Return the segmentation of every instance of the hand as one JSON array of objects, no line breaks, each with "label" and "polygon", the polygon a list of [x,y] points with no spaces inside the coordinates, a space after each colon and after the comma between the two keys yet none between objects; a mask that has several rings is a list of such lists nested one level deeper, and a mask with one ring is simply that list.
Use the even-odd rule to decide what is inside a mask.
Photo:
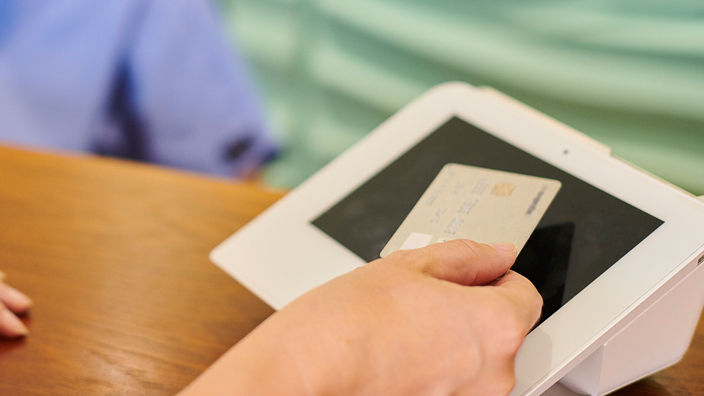
[{"label": "hand", "polygon": [[513,367],[516,353],[526,335],[539,318],[542,299],[529,280],[514,272],[506,272],[516,259],[515,246],[502,244],[487,245],[465,240],[456,240],[415,250],[399,251],[340,277],[304,295],[269,318],[227,353],[184,391],[183,395],[245,394],[254,395],[507,395],[515,383]]},{"label": "hand", "polygon": [[19,319],[16,315],[26,313],[32,305],[32,300],[22,293],[15,289],[9,286],[4,282],[6,275],[0,271],[0,335],[8,337],[14,337],[28,335],[28,330],[24,324]]}]

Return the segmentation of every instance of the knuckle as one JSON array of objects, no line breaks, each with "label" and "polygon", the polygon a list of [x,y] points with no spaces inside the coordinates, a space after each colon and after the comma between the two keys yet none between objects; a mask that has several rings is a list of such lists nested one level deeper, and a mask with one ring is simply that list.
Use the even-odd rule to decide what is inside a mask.
[{"label": "knuckle", "polygon": [[464,239],[456,239],[444,243],[432,245],[433,249],[429,249],[429,254],[428,258],[431,263],[444,263],[445,265],[456,266],[462,266],[468,263],[476,263],[481,256],[481,250],[477,243],[473,241]]},{"label": "knuckle", "polygon": [[461,250],[461,255],[473,258],[478,258],[480,255],[480,247],[478,243],[474,241],[466,239],[458,239],[451,241],[452,245],[456,247],[456,249]]},{"label": "knuckle", "polygon": [[495,394],[498,396],[508,395],[514,388],[516,379],[512,369],[510,369],[500,375],[500,377],[496,384]]},{"label": "knuckle", "polygon": [[507,306],[511,302],[501,303],[494,300],[494,304],[486,304],[479,314],[480,317],[492,319],[485,321],[491,325],[485,329],[486,340],[485,351],[488,355],[503,359],[513,359],[528,331],[530,326],[526,321],[525,315],[511,306]]},{"label": "knuckle", "polygon": [[501,331],[497,333],[500,336],[498,342],[502,347],[503,353],[507,356],[513,357],[521,345],[525,337],[529,330],[529,324],[527,324],[525,318],[520,313],[513,310],[508,310],[503,313],[501,324]]}]

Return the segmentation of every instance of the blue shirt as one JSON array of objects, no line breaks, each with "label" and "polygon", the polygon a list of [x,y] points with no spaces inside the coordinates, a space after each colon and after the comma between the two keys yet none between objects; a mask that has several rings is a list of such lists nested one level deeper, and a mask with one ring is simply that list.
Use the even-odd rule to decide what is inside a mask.
[{"label": "blue shirt", "polygon": [[223,175],[240,175],[260,165],[275,153],[275,144],[266,131],[252,84],[242,60],[233,54],[223,35],[213,5],[206,0],[0,0],[0,141],[24,145],[93,152],[130,158]]}]

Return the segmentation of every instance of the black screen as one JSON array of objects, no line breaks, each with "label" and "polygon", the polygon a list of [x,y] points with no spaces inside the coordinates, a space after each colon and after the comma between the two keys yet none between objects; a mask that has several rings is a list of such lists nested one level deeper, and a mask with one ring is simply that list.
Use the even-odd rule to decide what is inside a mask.
[{"label": "black screen", "polygon": [[662,221],[503,141],[455,117],[450,120],[315,220],[314,225],[366,261],[377,259],[383,248],[445,164],[456,163],[559,180],[562,187],[520,254],[513,269],[530,279],[544,298],[543,320],[556,311],[661,225]]}]

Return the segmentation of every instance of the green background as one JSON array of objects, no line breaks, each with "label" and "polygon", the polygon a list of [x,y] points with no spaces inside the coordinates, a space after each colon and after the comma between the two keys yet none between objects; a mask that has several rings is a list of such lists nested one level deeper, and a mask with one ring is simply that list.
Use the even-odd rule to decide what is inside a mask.
[{"label": "green background", "polygon": [[615,154],[697,195],[704,193],[704,1],[547,1],[351,0],[220,0],[220,4],[231,40],[249,61],[264,100],[270,126],[284,147],[283,155],[265,171],[265,181],[278,186],[292,188],[373,129],[394,112],[432,86],[447,81],[464,81],[475,85],[490,85],[610,146]]}]

